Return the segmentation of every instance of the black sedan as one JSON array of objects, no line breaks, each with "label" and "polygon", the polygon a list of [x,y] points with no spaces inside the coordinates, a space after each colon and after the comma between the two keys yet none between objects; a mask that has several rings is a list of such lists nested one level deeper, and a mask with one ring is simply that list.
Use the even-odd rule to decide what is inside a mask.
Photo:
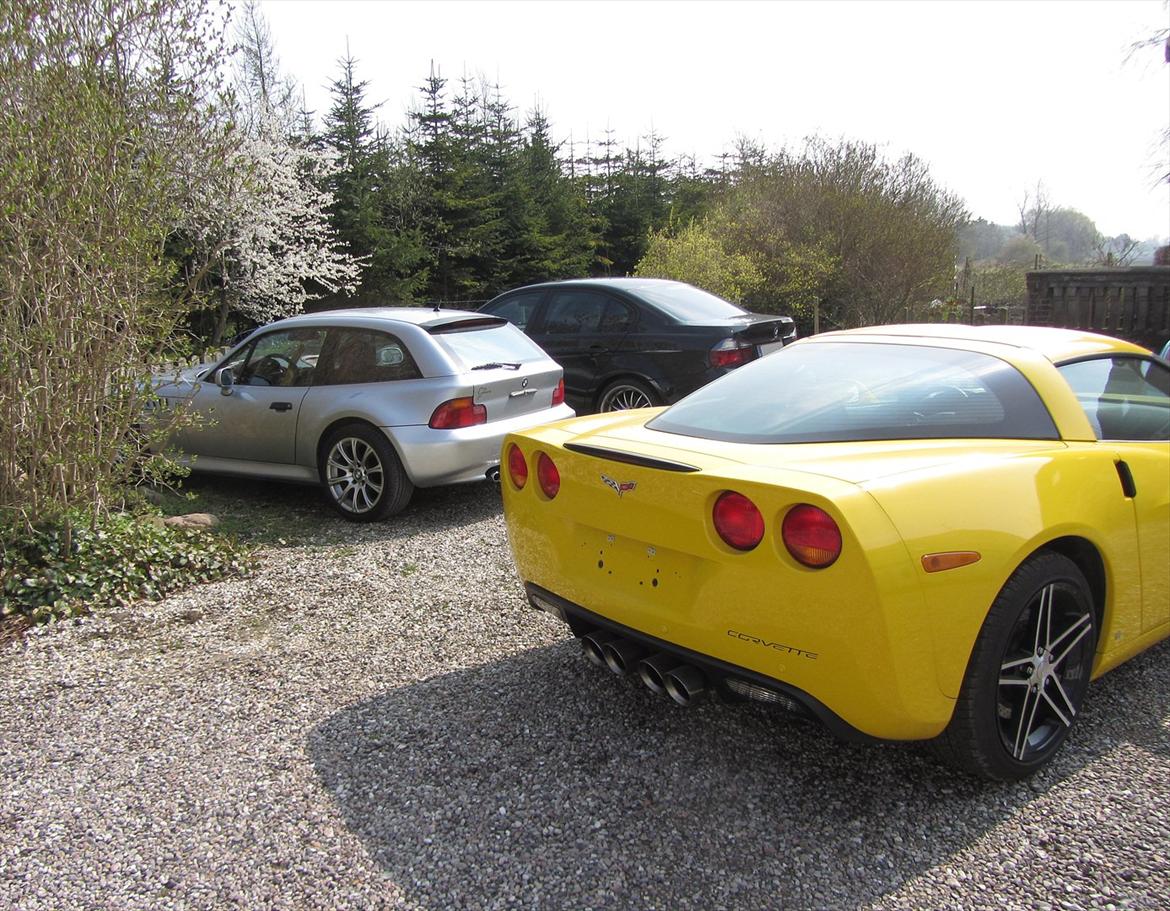
[{"label": "black sedan", "polygon": [[567,399],[579,412],[606,411],[670,404],[720,376],[795,339],[795,325],[790,317],[752,313],[684,282],[644,278],[613,278],[563,281],[526,286],[498,295],[480,310],[506,318],[520,328],[563,367]]}]

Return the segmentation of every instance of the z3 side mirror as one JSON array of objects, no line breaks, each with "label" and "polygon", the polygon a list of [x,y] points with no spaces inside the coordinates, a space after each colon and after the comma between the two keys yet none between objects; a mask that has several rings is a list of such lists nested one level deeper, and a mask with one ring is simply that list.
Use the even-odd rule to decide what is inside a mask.
[{"label": "z3 side mirror", "polygon": [[220,389],[221,395],[231,395],[235,380],[234,374],[232,368],[223,368],[217,373],[216,381]]}]

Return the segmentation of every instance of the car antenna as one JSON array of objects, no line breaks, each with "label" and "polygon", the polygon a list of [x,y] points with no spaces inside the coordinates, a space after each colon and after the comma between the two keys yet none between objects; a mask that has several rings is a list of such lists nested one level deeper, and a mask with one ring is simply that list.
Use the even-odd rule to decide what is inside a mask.
[{"label": "car antenna", "polygon": [[436,300],[434,308],[434,312],[438,313],[441,309],[441,301],[437,300]]}]

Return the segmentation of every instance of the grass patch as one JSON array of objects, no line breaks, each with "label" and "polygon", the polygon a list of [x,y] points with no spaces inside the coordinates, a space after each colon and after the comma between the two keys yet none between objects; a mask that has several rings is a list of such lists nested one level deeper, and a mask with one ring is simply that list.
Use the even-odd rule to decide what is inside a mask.
[{"label": "grass patch", "polygon": [[220,520],[220,530],[250,544],[280,545],[308,543],[320,534],[322,524],[333,520],[329,510],[316,487],[223,477],[191,476],[182,481],[175,491],[160,491],[156,506],[166,516],[194,513],[211,513]]}]

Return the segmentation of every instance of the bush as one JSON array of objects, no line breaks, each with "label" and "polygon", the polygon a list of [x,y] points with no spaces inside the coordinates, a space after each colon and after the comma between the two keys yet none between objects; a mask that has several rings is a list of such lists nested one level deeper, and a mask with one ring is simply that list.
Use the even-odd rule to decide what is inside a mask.
[{"label": "bush", "polygon": [[94,522],[77,516],[32,528],[10,521],[0,525],[0,619],[20,614],[36,622],[77,616],[100,608],[122,605],[141,599],[156,599],[191,584],[213,581],[249,570],[251,557],[233,540],[205,532],[173,528],[128,515],[108,515]]}]

